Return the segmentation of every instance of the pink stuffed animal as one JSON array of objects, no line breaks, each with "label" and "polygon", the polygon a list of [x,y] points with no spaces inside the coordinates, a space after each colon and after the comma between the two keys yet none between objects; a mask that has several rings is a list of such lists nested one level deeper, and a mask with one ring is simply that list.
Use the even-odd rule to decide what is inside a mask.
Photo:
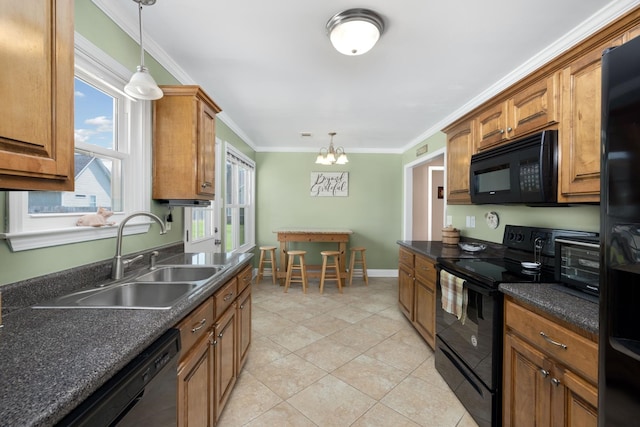
[{"label": "pink stuffed animal", "polygon": [[114,213],[102,207],[100,207],[97,212],[98,213],[84,215],[79,218],[76,223],[77,226],[86,226],[99,227],[107,225],[113,225],[116,223],[106,220]]}]

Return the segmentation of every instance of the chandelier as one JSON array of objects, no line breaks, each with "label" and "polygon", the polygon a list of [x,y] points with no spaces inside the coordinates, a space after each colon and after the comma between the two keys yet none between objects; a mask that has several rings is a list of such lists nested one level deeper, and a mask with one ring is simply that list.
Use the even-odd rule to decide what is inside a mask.
[{"label": "chandelier", "polygon": [[137,68],[137,70],[132,76],[129,82],[124,89],[127,94],[136,99],[147,100],[155,100],[163,97],[163,91],[160,89],[144,64],[144,51],[142,35],[142,5],[149,6],[155,4],[156,0],[132,0],[138,4],[140,47],[140,64]]},{"label": "chandelier", "polygon": [[381,16],[371,10],[365,9],[357,8],[346,10],[335,15],[327,22],[326,27],[330,40],[336,50],[342,54],[352,56],[364,54],[374,47],[384,30],[384,22]]},{"label": "chandelier", "polygon": [[333,142],[333,138],[336,134],[336,132],[330,132],[329,134],[331,138],[330,143],[328,148],[322,147],[320,150],[315,163],[323,165],[330,165],[337,164],[342,165],[348,163],[348,159],[346,153],[342,147],[334,148]]}]

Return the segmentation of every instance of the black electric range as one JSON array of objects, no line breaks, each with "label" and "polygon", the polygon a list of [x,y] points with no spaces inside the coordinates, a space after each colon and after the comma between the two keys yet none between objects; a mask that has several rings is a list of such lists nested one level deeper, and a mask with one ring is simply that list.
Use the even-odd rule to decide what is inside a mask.
[{"label": "black electric range", "polygon": [[[498,287],[500,283],[554,282],[555,250],[555,238],[559,236],[594,235],[586,232],[506,225],[503,239],[503,257],[495,258],[495,252],[467,254],[463,256],[438,258],[438,277],[436,313],[436,338],[435,361],[436,368],[480,427],[501,426],[502,341],[503,315],[503,296]],[[464,315],[446,310],[440,302],[443,294],[443,283],[451,283],[452,275],[456,283],[462,284],[459,290],[463,290]],[[452,290],[447,288],[447,299]]]}]

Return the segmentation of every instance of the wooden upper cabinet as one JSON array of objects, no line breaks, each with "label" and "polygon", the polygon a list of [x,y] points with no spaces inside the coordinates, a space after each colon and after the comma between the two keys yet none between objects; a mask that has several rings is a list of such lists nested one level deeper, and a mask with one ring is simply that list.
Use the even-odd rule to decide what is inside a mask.
[{"label": "wooden upper cabinet", "polygon": [[517,138],[557,122],[559,89],[559,72],[530,85],[504,101],[493,105],[479,113],[476,119],[478,124],[477,149],[480,151],[504,143],[513,138]]},{"label": "wooden upper cabinet", "polygon": [[622,43],[622,37],[611,42],[604,44],[582,56],[562,70],[562,115],[559,128],[559,179],[558,202],[599,202],[600,180],[601,106],[601,58],[603,50]]},{"label": "wooden upper cabinet", "polygon": [[0,49],[0,118],[0,189],[74,191],[74,127],[73,116],[74,64],[74,6],[72,0],[45,0],[41,1],[0,1],[0,15],[3,19],[2,30],[2,39],[8,43]]},{"label": "wooden upper cabinet", "polygon": [[445,130],[447,137],[447,204],[470,204],[470,194],[469,175],[471,156],[474,152],[475,147],[474,140],[474,120],[469,120],[460,123],[449,129]]},{"label": "wooden upper cabinet", "polygon": [[154,103],[153,168],[153,198],[163,200],[212,200],[215,196],[215,117],[221,110],[199,86],[161,86],[165,96]]}]

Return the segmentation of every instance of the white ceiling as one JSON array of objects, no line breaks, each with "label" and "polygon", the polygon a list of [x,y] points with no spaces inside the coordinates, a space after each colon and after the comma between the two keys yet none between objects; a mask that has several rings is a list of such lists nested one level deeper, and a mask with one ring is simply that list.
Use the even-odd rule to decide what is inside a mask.
[{"label": "white ceiling", "polygon": [[[365,0],[354,3],[342,0],[305,1],[297,0],[157,0],[156,5],[143,8],[144,45],[147,51],[185,84],[200,84],[223,110],[221,118],[257,151],[315,151],[329,143],[328,132],[335,131],[334,143],[349,152],[401,153],[431,135],[588,35],[638,4],[639,0],[547,0],[525,1],[501,0],[405,1]],[[343,56],[333,49],[325,31],[325,23],[336,13],[354,7],[370,8],[383,16],[387,27],[378,44],[363,56]],[[92,0],[137,41],[138,37],[137,3],[132,0]],[[300,132],[310,132],[312,137],[301,137]]]}]

